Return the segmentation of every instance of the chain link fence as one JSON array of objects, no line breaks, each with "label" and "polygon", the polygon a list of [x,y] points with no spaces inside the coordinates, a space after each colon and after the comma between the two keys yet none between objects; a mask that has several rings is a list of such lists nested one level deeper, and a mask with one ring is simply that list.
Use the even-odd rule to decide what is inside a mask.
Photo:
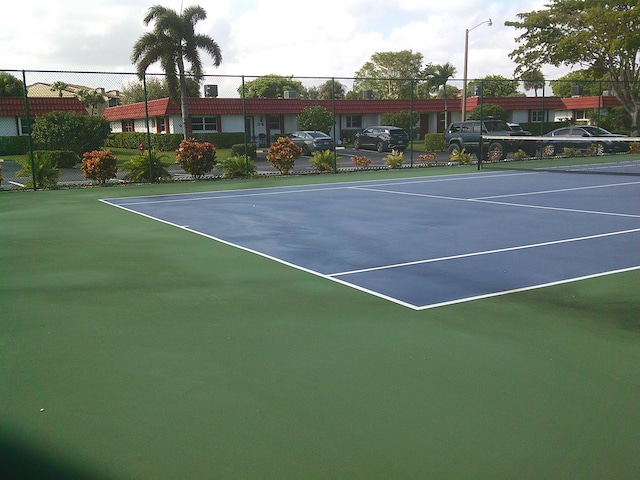
[{"label": "chain link fence", "polygon": [[[600,81],[523,81],[488,77],[484,79],[409,79],[211,75],[187,81],[188,115],[184,119],[180,98],[170,99],[163,75],[147,74],[142,80],[134,73],[46,71],[4,71],[22,82],[22,95],[0,97],[0,127],[1,189],[70,187],[114,182],[167,181],[195,178],[193,173],[176,161],[176,151],[185,137],[216,145],[216,166],[196,178],[209,178],[240,175],[281,175],[266,157],[270,147],[277,139],[299,130],[324,130],[333,140],[331,168],[320,168],[312,150],[297,159],[289,173],[334,172],[366,168],[417,167],[450,164],[443,135],[449,125],[465,118],[500,118],[538,135],[570,123],[590,123],[615,132],[628,133],[632,121],[613,94],[611,84]],[[409,143],[396,145],[389,138],[389,129],[373,129],[379,126],[395,126],[409,134]],[[113,164],[98,176],[95,170],[102,160],[90,152],[110,150]],[[404,152],[400,164],[387,161],[393,146]],[[375,140],[365,143],[362,130]],[[361,149],[353,149],[356,138]],[[356,162],[363,157],[370,162]]]}]

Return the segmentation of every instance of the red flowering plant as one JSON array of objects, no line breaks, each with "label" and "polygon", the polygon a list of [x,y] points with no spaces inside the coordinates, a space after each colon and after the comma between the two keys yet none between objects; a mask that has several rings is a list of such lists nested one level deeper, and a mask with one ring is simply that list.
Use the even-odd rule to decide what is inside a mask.
[{"label": "red flowering plant", "polygon": [[355,155],[351,157],[351,161],[355,164],[357,168],[365,168],[371,165],[371,159],[365,156],[357,155]]},{"label": "red flowering plant", "polygon": [[302,155],[302,149],[287,137],[280,137],[271,145],[267,153],[266,158],[281,174],[287,174],[293,169],[296,159]]},{"label": "red flowering plant", "polygon": [[193,138],[181,141],[179,147],[176,151],[176,160],[185,172],[199,179],[211,171],[216,166],[216,148],[212,143],[206,142],[198,142]]},{"label": "red flowering plant", "polygon": [[110,150],[103,150],[99,151],[95,150],[91,152],[84,152],[82,160],[81,167],[84,177],[104,184],[108,180],[116,177],[117,169],[117,157],[113,156]]}]

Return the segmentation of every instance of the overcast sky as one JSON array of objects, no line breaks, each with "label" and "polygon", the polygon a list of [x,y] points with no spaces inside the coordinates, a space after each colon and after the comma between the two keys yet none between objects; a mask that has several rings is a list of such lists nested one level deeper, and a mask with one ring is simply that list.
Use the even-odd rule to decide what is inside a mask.
[{"label": "overcast sky", "polygon": [[[279,0],[157,0],[25,0],[15,3],[11,1],[3,3],[0,36],[0,70],[51,70],[113,72],[134,72],[135,68],[130,59],[133,43],[145,32],[151,30],[142,21],[150,6],[156,3],[178,11],[184,6],[201,5],[209,17],[197,24],[197,32],[211,36],[222,49],[223,61],[219,68],[207,67],[206,74],[251,76],[271,74],[311,77],[352,77],[375,52],[409,50],[422,53],[425,63],[440,64],[450,62],[458,69],[455,78],[462,79],[465,30],[491,18],[494,26],[482,25],[469,32],[469,79],[495,74],[512,78],[515,65],[507,55],[516,48],[514,28],[504,26],[504,21],[517,19],[516,14],[544,8],[548,0],[325,0],[314,2]],[[542,70],[548,80],[557,78],[568,72],[549,67]],[[211,65],[211,59],[202,51],[202,63]],[[161,72],[160,66],[152,66],[149,72]]]}]

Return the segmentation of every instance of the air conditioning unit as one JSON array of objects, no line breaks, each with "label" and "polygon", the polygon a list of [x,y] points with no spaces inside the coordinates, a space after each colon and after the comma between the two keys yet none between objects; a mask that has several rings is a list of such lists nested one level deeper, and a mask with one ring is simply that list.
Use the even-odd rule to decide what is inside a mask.
[{"label": "air conditioning unit", "polygon": [[482,93],[482,89],[481,86],[474,86],[472,92],[472,96],[475,97],[480,97]]},{"label": "air conditioning unit", "polygon": [[602,92],[602,96],[613,96],[613,92],[610,90],[605,90]]},{"label": "air conditioning unit", "polygon": [[583,95],[583,86],[581,85],[575,85],[571,87],[571,93],[572,97],[578,97]]},{"label": "air conditioning unit", "polygon": [[372,99],[374,98],[374,94],[373,90],[364,90],[363,93],[363,99]]},{"label": "air conditioning unit", "polygon": [[218,95],[218,85],[205,85],[204,88],[204,93],[205,97],[212,98],[216,98]]},{"label": "air conditioning unit", "polygon": [[284,91],[284,98],[287,99],[293,99],[297,98],[297,92],[294,90],[288,90]]}]

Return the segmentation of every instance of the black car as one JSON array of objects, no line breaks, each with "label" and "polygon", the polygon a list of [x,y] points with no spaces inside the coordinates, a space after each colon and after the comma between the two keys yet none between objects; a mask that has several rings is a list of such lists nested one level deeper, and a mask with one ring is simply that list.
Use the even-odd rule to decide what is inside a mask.
[{"label": "black car", "polygon": [[304,155],[309,155],[311,152],[321,150],[334,150],[334,142],[332,137],[320,131],[296,131],[289,135],[290,140],[300,147],[302,150]]},{"label": "black car", "polygon": [[449,156],[464,149],[468,153],[473,153],[478,156],[481,138],[483,138],[483,152],[484,160],[492,159],[499,160],[506,158],[507,153],[523,150],[530,156],[536,156],[536,143],[525,141],[527,136],[532,136],[531,132],[523,130],[515,130],[503,120],[495,119],[485,119],[484,121],[478,120],[469,120],[451,123],[443,136],[447,144]]},{"label": "black car", "polygon": [[354,141],[354,149],[364,148],[367,149],[375,149],[380,152],[396,150],[402,152],[409,146],[409,136],[402,128],[391,126],[371,126],[356,134]]},{"label": "black car", "polygon": [[595,126],[570,126],[556,129],[543,135],[543,140],[541,144],[542,152],[544,156],[553,156],[562,153],[564,148],[570,148],[583,151],[587,151],[592,148],[594,153],[600,155],[608,153],[619,153],[628,151],[629,147],[628,143],[624,141],[612,141],[613,138],[622,138],[627,137],[624,135],[614,134],[602,128]]}]

